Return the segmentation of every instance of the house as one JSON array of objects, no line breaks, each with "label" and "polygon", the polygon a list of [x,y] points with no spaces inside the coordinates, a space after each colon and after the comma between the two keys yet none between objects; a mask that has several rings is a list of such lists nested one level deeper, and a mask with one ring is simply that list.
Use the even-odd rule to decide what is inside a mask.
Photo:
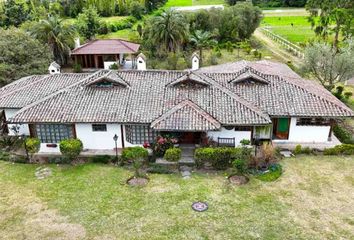
[{"label": "house", "polygon": [[140,146],[147,142],[152,142],[158,134],[165,133],[172,134],[178,138],[180,143],[189,144],[198,144],[211,139],[221,145],[236,146],[245,138],[252,141],[269,140],[276,142],[308,143],[326,143],[332,140],[332,126],[336,119],[354,116],[350,109],[317,83],[303,79],[284,64],[268,61],[249,62],[240,61],[221,65],[182,71],[152,70],[100,70],[93,73],[64,73],[52,75],[35,75],[18,80],[0,89],[0,105],[7,123],[10,134],[15,134],[10,130],[15,126],[19,126],[19,133],[38,137],[41,141],[41,152],[59,151],[52,143],[57,143],[63,139],[75,137],[81,139],[85,149],[111,150],[116,146],[112,138],[116,133],[119,137],[118,148]]},{"label": "house", "polygon": [[140,45],[135,43],[130,42],[119,39],[104,39],[100,40],[94,40],[90,41],[86,44],[80,45],[79,40],[76,40],[75,49],[72,50],[71,55],[73,60],[76,64],[80,64],[82,68],[87,69],[109,69],[110,65],[116,64],[121,67],[126,68],[134,69],[136,66],[135,54],[139,51]]}]

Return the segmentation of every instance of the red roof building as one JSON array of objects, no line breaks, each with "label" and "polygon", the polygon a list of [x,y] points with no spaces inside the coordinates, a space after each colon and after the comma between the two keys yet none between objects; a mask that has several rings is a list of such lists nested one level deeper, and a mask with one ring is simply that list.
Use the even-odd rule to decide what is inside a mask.
[{"label": "red roof building", "polygon": [[124,65],[128,58],[128,60],[132,61],[132,68],[135,64],[135,54],[139,52],[140,45],[132,42],[126,41],[119,39],[106,39],[104,40],[93,40],[74,49],[71,54],[75,63],[80,64],[84,68],[105,68],[105,62],[110,63],[114,62],[122,66]]}]

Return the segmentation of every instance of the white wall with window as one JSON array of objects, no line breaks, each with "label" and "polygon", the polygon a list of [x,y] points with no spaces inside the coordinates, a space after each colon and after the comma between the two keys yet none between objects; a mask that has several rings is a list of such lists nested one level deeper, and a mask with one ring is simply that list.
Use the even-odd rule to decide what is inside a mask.
[{"label": "white wall with window", "polygon": [[[22,134],[28,135],[30,134],[28,124],[8,124],[9,134],[9,135],[13,136],[17,134],[20,135],[24,135]],[[19,110],[20,109],[5,109],[5,113],[6,119],[7,121],[15,115]],[[17,129],[18,133],[15,133],[17,132],[12,129]]]},{"label": "white wall with window", "polygon": [[289,133],[289,137],[288,142],[317,142],[319,143],[328,141],[330,130],[330,124],[329,120],[324,119],[308,118],[291,118],[290,128]]},{"label": "white wall with window", "polygon": [[105,150],[113,150],[115,147],[115,142],[113,138],[116,133],[118,137],[117,146],[118,148],[122,148],[121,129],[121,124],[76,124],[76,132],[77,138],[81,140],[83,144],[84,149]]},{"label": "white wall with window", "polygon": [[224,127],[219,131],[209,131],[207,132],[207,136],[211,138],[215,141],[217,142],[218,140],[218,138],[235,138],[235,147],[239,146],[240,145],[240,141],[244,139],[249,140],[251,140],[251,136],[252,132],[250,128],[251,127]]}]

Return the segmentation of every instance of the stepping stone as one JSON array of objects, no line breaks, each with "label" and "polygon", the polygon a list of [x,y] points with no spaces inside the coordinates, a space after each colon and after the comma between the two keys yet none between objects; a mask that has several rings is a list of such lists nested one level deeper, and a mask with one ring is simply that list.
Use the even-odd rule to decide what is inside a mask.
[{"label": "stepping stone", "polygon": [[189,171],[182,171],[181,173],[182,177],[190,176],[189,177],[191,176],[191,172]]},{"label": "stepping stone", "polygon": [[44,179],[52,175],[52,170],[50,168],[44,167],[38,167],[35,172],[35,175],[37,179]]},{"label": "stepping stone", "polygon": [[280,154],[284,156],[285,158],[289,158],[293,156],[294,156],[291,151],[285,150],[284,151],[280,151]]}]

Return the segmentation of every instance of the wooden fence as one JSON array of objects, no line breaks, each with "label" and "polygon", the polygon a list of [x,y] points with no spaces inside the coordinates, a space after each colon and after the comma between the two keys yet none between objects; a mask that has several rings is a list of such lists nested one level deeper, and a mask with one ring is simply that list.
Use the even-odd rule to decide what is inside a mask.
[{"label": "wooden fence", "polygon": [[300,58],[304,58],[304,54],[303,49],[299,46],[295,44],[292,43],[286,39],[274,33],[268,29],[266,28],[260,28],[261,31],[267,36],[273,40],[277,42],[285,48],[293,55]]}]

